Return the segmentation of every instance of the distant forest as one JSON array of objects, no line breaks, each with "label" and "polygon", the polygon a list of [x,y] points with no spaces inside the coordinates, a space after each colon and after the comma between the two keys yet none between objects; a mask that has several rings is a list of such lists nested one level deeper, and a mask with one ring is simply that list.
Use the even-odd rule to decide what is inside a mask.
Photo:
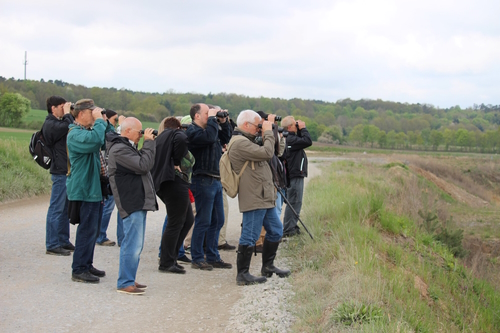
[{"label": "distant forest", "polygon": [[90,88],[57,80],[41,81],[8,79],[0,76],[0,95],[7,92],[20,94],[30,100],[32,109],[45,109],[46,98],[52,95],[59,95],[72,102],[85,98],[93,98],[97,106],[112,109],[126,116],[134,116],[143,121],[159,122],[165,117],[187,115],[192,103],[204,103],[217,105],[229,111],[231,117],[236,118],[239,112],[246,109],[259,110],[283,116],[292,115],[296,118],[304,120],[314,141],[382,148],[452,150],[487,152],[498,152],[500,148],[500,105],[475,104],[465,109],[455,106],[448,108],[438,108],[429,104],[417,104],[365,99],[360,100],[342,99],[335,102],[326,102],[319,100],[287,99],[260,97],[251,97],[228,93],[208,94],[169,92],[159,93],[136,92],[124,89],[94,87]]}]

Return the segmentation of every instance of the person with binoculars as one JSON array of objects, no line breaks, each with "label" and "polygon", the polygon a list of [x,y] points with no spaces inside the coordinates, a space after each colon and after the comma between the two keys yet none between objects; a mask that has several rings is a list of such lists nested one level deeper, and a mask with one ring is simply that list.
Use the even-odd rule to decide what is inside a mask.
[{"label": "person with binoculars", "polygon": [[105,169],[101,166],[100,151],[105,148],[105,133],[113,130],[111,125],[103,120],[102,109],[95,106],[93,99],[83,99],[76,102],[71,112],[75,119],[73,124],[69,125],[69,130],[67,136],[67,146],[69,165],[66,184],[69,203],[68,209],[70,217],[70,223],[79,225],[77,229],[72,267],[72,280],[79,282],[98,283],[100,277],[105,276],[105,272],[97,269],[93,266],[94,249],[101,222],[103,194],[101,186],[101,175],[105,175]]},{"label": "person with binoculars", "polygon": [[[142,294],[147,286],[136,282],[136,278],[140,257],[144,244],[147,211],[154,211],[158,210],[153,180],[150,171],[154,167],[156,150],[154,130],[150,128],[143,130],[141,122],[133,117],[128,117],[121,122],[121,133],[111,132],[106,135],[108,154],[108,167],[110,184],[119,214],[123,220],[123,229],[124,237],[120,249],[119,269],[117,287],[118,292],[134,295]],[[142,149],[137,150],[138,142],[143,135],[144,139]]]},{"label": "person with binoculars", "polygon": [[[222,153],[222,146],[229,142],[231,135],[231,129],[226,117],[217,117],[218,109],[211,109],[205,104],[194,104],[189,111],[192,119],[192,125],[187,128],[186,133],[189,141],[188,148],[193,155],[196,161],[193,167],[191,190],[195,199],[196,213],[194,226],[191,241],[192,268],[204,270],[211,270],[215,268],[232,268],[231,264],[224,262],[219,255],[218,242],[220,231],[224,223],[223,195],[222,185],[220,180],[219,163]],[[206,254],[203,247],[203,243],[206,238]]]},{"label": "person with binoculars", "polygon": [[312,140],[304,122],[300,120],[295,120],[293,116],[288,116],[282,119],[281,125],[288,133],[284,155],[285,164],[287,169],[287,176],[289,180],[286,195],[288,203],[285,209],[284,222],[284,237],[290,237],[300,234],[300,229],[297,224],[302,205],[304,182],[304,178],[307,177],[308,165],[307,156],[304,149],[312,145]]}]

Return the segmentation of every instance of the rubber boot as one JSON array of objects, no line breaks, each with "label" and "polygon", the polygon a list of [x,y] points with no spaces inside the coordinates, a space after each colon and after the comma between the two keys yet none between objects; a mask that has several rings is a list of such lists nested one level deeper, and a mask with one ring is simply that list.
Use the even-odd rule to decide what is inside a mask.
[{"label": "rubber boot", "polygon": [[239,245],[237,253],[237,275],[236,279],[237,285],[249,285],[259,283],[263,283],[267,281],[266,277],[257,277],[250,274],[249,271],[251,259],[254,251],[254,246]]},{"label": "rubber boot", "polygon": [[290,270],[283,270],[278,268],[274,266],[274,261],[279,244],[279,242],[272,242],[265,239],[263,246],[262,261],[263,265],[261,271],[262,276],[271,277],[274,272],[277,275],[282,278],[289,276],[291,274]]}]

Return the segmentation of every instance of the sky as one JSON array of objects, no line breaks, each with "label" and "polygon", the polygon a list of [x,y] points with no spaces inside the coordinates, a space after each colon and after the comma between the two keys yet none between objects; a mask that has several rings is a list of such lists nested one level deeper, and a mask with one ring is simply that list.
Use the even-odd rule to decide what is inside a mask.
[{"label": "sky", "polygon": [[458,105],[464,108],[477,104],[500,104],[500,0],[422,0],[284,1],[280,0],[226,1],[222,0],[200,1],[177,0],[151,1],[108,1],[0,0],[0,77],[24,79],[24,57],[27,50],[26,78],[33,80],[59,80],[88,87],[108,87],[146,92],[232,93],[253,97],[314,99],[332,102],[342,99],[378,99],[406,103],[423,103],[445,108]]}]

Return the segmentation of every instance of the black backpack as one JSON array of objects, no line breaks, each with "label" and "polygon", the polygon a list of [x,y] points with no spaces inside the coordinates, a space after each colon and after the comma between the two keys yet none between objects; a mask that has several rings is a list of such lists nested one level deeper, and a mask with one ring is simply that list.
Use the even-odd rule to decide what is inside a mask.
[{"label": "black backpack", "polygon": [[33,158],[39,165],[45,169],[49,169],[52,161],[52,152],[46,143],[43,136],[42,130],[33,133],[29,145],[29,150]]}]

